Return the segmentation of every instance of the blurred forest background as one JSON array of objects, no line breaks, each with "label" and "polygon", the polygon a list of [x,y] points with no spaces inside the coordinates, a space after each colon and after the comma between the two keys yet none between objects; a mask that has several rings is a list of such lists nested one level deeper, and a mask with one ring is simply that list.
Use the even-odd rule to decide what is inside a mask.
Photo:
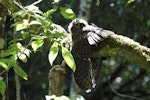
[{"label": "blurred forest background", "polygon": [[[150,76],[147,72],[137,65],[119,57],[108,57],[107,60],[104,60],[100,75],[100,82],[95,91],[89,94],[81,91],[77,93],[81,95],[87,100],[101,100],[98,98],[102,98],[102,100],[137,100],[139,97],[139,100],[150,100]],[[114,31],[117,34],[123,35],[131,38],[136,41],[145,46],[150,47],[150,8],[149,3],[150,5],[150,0],[136,0],[130,4],[126,6],[127,0],[100,0],[100,5],[98,5],[96,0],[93,0],[91,6],[89,18],[89,22],[97,25],[100,27]],[[48,72],[51,67],[48,60],[48,54],[49,48],[45,43],[42,48],[44,52],[39,51],[35,53],[32,53],[30,59],[29,57],[28,63],[22,63],[20,60],[20,65],[27,73],[29,78],[27,82],[21,79],[21,90],[22,100],[37,100],[44,100],[44,96],[48,93]],[[79,6],[80,0],[61,0],[60,5],[71,8],[78,15],[79,10]],[[9,90],[10,100],[15,100],[15,88],[14,75],[13,70],[9,70]],[[62,17],[59,12],[53,15],[53,22],[60,25],[66,29],[71,20],[67,20]],[[42,11],[46,11],[52,8],[51,4],[52,0],[43,0],[38,5]],[[71,82],[70,83],[71,78],[70,69],[68,67],[66,83],[65,86],[66,88],[64,94],[69,97]],[[13,22],[10,17],[7,17],[7,33],[10,39],[14,30],[9,27]],[[37,0],[21,0],[22,4],[26,6],[36,1]],[[61,64],[60,59],[63,59],[58,57],[54,63],[55,64]]]}]

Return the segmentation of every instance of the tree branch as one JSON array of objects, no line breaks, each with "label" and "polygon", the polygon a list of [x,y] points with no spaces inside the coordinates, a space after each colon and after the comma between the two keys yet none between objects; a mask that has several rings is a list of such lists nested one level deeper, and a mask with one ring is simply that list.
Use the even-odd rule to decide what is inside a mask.
[{"label": "tree branch", "polygon": [[11,13],[16,12],[22,9],[21,8],[19,5],[21,5],[21,4],[19,0],[2,0],[0,3],[2,3]]},{"label": "tree branch", "polygon": [[127,37],[115,34],[112,35],[100,42],[99,42],[97,47],[91,55],[92,57],[96,57],[113,56],[119,56],[124,58],[134,63],[135,63],[145,69],[150,69],[149,66],[150,68],[150,48],[148,48],[144,46],[143,46],[138,43]]}]

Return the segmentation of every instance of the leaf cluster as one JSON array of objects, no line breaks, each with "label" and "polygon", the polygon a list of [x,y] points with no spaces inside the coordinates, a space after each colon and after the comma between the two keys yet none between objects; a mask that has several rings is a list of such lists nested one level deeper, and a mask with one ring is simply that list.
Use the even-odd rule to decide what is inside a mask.
[{"label": "leaf cluster", "polygon": [[[62,57],[63,57],[65,61],[72,70],[75,71],[76,66],[72,55],[70,52],[70,48],[72,40],[71,39],[71,35],[67,33],[67,32],[64,28],[59,25],[53,23],[52,16],[56,11],[60,11],[61,15],[66,19],[69,19],[74,20],[76,17],[73,11],[70,8],[62,7],[57,6],[58,2],[53,2],[54,7],[46,12],[42,12],[37,6],[31,4],[31,5],[25,7],[21,7],[22,9],[16,12],[12,13],[13,18],[15,22],[15,23],[10,26],[14,28],[14,37],[12,41],[10,41],[8,48],[5,50],[1,50],[0,53],[0,68],[1,66],[3,70],[4,71],[0,72],[0,76],[11,68],[13,68],[16,74],[17,74],[22,78],[26,80],[28,80],[28,76],[26,72],[17,64],[18,59],[25,63],[27,63],[28,59],[29,58],[31,53],[36,53],[39,49],[43,52],[42,47],[45,42],[52,46],[49,49],[48,59],[52,67],[53,63],[57,56],[59,51],[63,52],[62,53]],[[3,77],[0,77],[0,93],[3,95],[4,99],[2,100],[6,99],[4,95],[6,90],[6,85],[3,79]]]}]

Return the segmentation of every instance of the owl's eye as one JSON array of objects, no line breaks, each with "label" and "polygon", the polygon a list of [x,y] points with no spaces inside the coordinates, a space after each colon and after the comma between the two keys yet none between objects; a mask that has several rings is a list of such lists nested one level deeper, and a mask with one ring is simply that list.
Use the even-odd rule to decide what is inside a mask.
[{"label": "owl's eye", "polygon": [[84,23],[80,23],[80,28],[86,27],[85,26],[85,24]]}]

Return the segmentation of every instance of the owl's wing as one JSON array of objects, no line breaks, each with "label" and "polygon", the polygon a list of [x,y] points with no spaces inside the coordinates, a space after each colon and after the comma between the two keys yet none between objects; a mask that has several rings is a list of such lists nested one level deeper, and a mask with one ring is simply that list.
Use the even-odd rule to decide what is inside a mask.
[{"label": "owl's wing", "polygon": [[114,32],[107,30],[103,30],[105,29],[100,28],[95,25],[92,24],[92,25],[85,26],[83,29],[84,32],[87,32],[86,38],[87,38],[90,45],[94,45],[106,38],[111,35],[115,33]]},{"label": "owl's wing", "polygon": [[92,74],[93,72],[92,76],[95,80],[95,82],[97,85],[100,79],[99,75],[100,77],[100,73],[102,65],[102,58],[90,58],[92,63]]},{"label": "owl's wing", "polygon": [[98,77],[100,72],[101,64],[102,60],[97,58],[92,58],[92,59],[90,58],[82,59],[78,57],[74,57],[76,64],[77,67],[75,72],[74,75],[75,80],[77,84],[81,89],[86,91],[87,92],[91,92],[92,89],[95,88],[96,85],[99,79]]},{"label": "owl's wing", "polygon": [[77,84],[81,89],[87,91],[88,92],[89,91],[90,92],[93,87],[94,86],[96,85],[92,83],[91,70],[91,66],[92,68],[90,61],[91,60],[85,59],[81,59],[78,57],[74,57],[76,64],[77,68],[76,66],[76,70],[74,74],[74,77]]}]

